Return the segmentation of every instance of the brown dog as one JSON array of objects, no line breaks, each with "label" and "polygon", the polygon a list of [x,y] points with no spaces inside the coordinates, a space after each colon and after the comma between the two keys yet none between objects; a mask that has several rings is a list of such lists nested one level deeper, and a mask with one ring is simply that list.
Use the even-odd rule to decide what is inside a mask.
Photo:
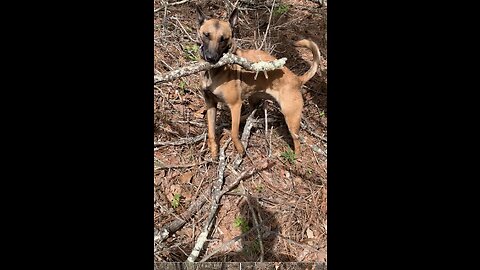
[{"label": "brown dog", "polygon": [[[244,71],[238,65],[227,65],[204,72],[202,79],[203,93],[207,107],[208,135],[212,158],[216,159],[218,152],[215,136],[215,123],[217,102],[225,102],[230,109],[232,121],[231,130],[231,137],[237,151],[243,156],[244,148],[238,136],[241,115],[242,100],[247,98],[253,106],[257,105],[262,98],[272,98],[276,100],[280,106],[293,139],[296,156],[300,155],[299,133],[303,102],[301,91],[301,86],[314,76],[320,64],[320,55],[318,47],[315,43],[309,40],[302,40],[295,42],[296,46],[309,48],[313,52],[314,60],[309,70],[303,76],[297,76],[286,67],[268,72],[268,78],[259,73],[255,80],[255,72]],[[233,31],[238,19],[238,9],[233,10],[228,22],[216,19],[207,19],[197,5],[197,13],[199,26],[198,31],[198,36],[201,41],[200,53],[203,60],[213,63],[217,63],[224,53],[231,52],[252,62],[265,61],[272,61],[277,59],[264,51],[256,50],[241,50],[236,48],[233,38]]]}]

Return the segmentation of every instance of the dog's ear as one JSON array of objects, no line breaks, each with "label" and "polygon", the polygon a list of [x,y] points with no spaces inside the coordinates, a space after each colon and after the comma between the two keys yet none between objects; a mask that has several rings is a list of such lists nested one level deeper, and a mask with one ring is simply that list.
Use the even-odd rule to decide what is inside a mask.
[{"label": "dog's ear", "polygon": [[232,28],[234,28],[236,26],[238,19],[238,8],[235,8],[232,12],[229,19],[229,22]]},{"label": "dog's ear", "polygon": [[206,18],[206,17],[198,5],[196,6],[197,20],[200,27],[202,25]]}]

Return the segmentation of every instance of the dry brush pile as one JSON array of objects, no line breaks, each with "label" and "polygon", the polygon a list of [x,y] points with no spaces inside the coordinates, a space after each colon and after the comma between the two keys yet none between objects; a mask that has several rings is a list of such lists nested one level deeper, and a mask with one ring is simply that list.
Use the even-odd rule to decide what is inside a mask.
[{"label": "dry brush pile", "polygon": [[[327,89],[326,64],[326,8],[315,1],[300,0],[280,1],[267,0],[263,1],[167,1],[155,0],[154,43],[155,71],[157,75],[196,63],[199,59],[196,26],[195,4],[199,4],[206,14],[227,19],[235,4],[240,9],[239,24],[236,34],[237,46],[243,49],[262,49],[279,58],[287,57],[286,66],[297,74],[303,74],[310,66],[312,55],[307,49],[293,47],[292,42],[304,38],[312,39],[319,45],[325,70],[316,74],[304,87],[304,106],[301,131],[302,143],[302,156],[297,158],[290,149],[293,144],[277,103],[266,102],[262,108],[256,108],[241,128],[241,135],[247,154],[243,159],[238,157],[230,138],[230,111],[220,103],[217,115],[217,133],[220,137],[220,159],[215,161],[211,160],[206,137],[206,110],[201,93],[199,73],[155,84],[154,185],[155,261],[326,261],[327,209],[327,119],[326,93]],[[246,102],[244,108],[246,113],[253,109]]]}]

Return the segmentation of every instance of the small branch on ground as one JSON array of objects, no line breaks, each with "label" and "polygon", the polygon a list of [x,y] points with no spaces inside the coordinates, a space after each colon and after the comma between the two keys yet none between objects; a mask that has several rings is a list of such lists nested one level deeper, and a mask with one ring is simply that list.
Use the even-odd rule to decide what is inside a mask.
[{"label": "small branch on ground", "polygon": [[203,247],[212,228],[214,219],[219,206],[222,195],[221,190],[223,185],[224,177],[224,172],[226,165],[225,149],[226,149],[231,140],[231,138],[228,139],[220,150],[219,161],[219,168],[218,179],[214,182],[212,191],[212,195],[213,199],[208,219],[205,221],[203,230],[198,237],[194,247],[191,253],[187,259],[188,262],[195,262]]},{"label": "small branch on ground", "polygon": [[271,165],[274,163],[272,163],[267,159],[265,159],[259,163],[263,164],[259,167],[254,167],[251,169],[247,171],[243,171],[235,180],[235,181],[225,188],[224,189],[220,195],[222,196],[234,189],[239,185],[240,181],[241,181],[248,178],[252,176],[256,173],[266,169]]},{"label": "small branch on ground", "polygon": [[273,0],[272,6],[271,6],[269,19],[268,23],[267,28],[264,34],[264,37],[260,46],[258,49],[259,50],[261,50],[266,40],[266,36],[267,37],[270,26],[272,16],[273,12],[273,9],[275,5],[275,0]]},{"label": "small branch on ground", "polygon": [[[247,171],[242,172],[236,179],[233,183],[228,186],[223,188],[223,191],[217,188],[218,186],[223,184],[223,178],[221,182],[219,178],[214,184],[214,189],[212,207],[208,218],[205,223],[204,230],[200,234],[194,247],[190,255],[187,259],[188,262],[195,262],[202,249],[213,224],[213,219],[215,216],[219,206],[220,201],[223,195],[232,190],[243,180],[262,170],[268,168],[271,164],[268,159],[262,162],[262,166],[258,168],[254,167]],[[223,152],[225,156],[224,150],[230,141],[230,139],[220,151],[220,158]],[[222,163],[220,160],[219,168]],[[224,166],[223,171],[225,168],[225,164]]]},{"label": "small branch on ground", "polygon": [[314,129],[310,126],[312,125],[305,119],[302,119],[301,123],[300,121],[301,127],[302,129],[306,131],[311,135],[321,140],[324,140],[324,138],[318,134],[312,131]]},{"label": "small branch on ground", "polygon": [[219,247],[217,248],[200,260],[200,262],[204,262],[206,261],[214,255],[216,254],[225,248],[236,242],[241,239],[247,235],[251,233],[259,227],[273,219],[273,216],[267,219],[257,226],[252,227],[251,229],[240,235],[239,235],[224,243]]},{"label": "small branch on ground", "polygon": [[206,133],[202,134],[192,138],[182,138],[178,141],[172,142],[156,142],[154,143],[154,147],[165,146],[177,146],[187,144],[193,144],[198,142],[204,140]]},{"label": "small branch on ground", "polygon": [[[246,152],[248,145],[248,140],[250,136],[250,133],[251,129],[256,121],[254,120],[254,116],[257,109],[253,109],[246,121],[243,132],[242,131],[241,141]],[[239,167],[243,160],[241,156],[239,155],[238,154],[233,164],[234,164],[232,168],[236,170]]]},{"label": "small branch on ground", "polygon": [[187,36],[192,42],[197,43],[198,41],[192,38],[190,35],[185,29],[181,23],[176,17],[173,17],[171,18],[175,19],[180,26],[180,27]]},{"label": "small branch on ground", "polygon": [[317,246],[307,245],[309,244],[303,244],[293,240],[289,238],[284,236],[278,232],[272,232],[270,233],[276,235],[279,237],[285,240],[290,243],[294,244],[298,246],[318,252],[321,248]]},{"label": "small branch on ground", "polygon": [[180,219],[175,220],[164,226],[154,234],[154,240],[155,242],[159,241],[161,243],[171,235],[181,228],[188,220],[200,210],[205,203],[206,201],[206,197],[202,197],[197,199],[198,200],[193,203],[192,203],[188,209],[188,210],[179,215],[181,216],[183,220],[178,220]]},{"label": "small branch on ground", "polygon": [[184,67],[159,75],[154,76],[154,84],[169,81],[203,71],[209,70],[215,68],[223,66],[227,64],[237,64],[247,70],[257,72],[265,71],[269,71],[282,68],[286,62],[287,58],[283,58],[272,61],[267,62],[263,61],[252,63],[243,58],[230,53],[226,53],[216,64],[211,64],[207,62],[197,62],[189,66]]},{"label": "small branch on ground", "polygon": [[162,170],[168,169],[181,168],[187,168],[191,167],[198,166],[209,163],[214,162],[213,160],[205,160],[203,161],[198,163],[184,164],[179,164],[160,166],[154,168],[155,172]]}]

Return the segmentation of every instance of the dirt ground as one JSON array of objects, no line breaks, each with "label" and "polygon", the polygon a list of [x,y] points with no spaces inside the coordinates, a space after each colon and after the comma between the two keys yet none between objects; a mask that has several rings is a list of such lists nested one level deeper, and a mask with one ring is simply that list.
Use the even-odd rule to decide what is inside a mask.
[{"label": "dirt ground", "polygon": [[[243,180],[241,184],[223,197],[209,239],[200,254],[198,261],[218,248],[217,252],[206,261],[215,262],[256,262],[263,256],[263,261],[294,262],[327,262],[327,103],[326,48],[327,8],[316,1],[306,0],[290,0],[276,1],[272,9],[273,0],[247,1],[225,0],[189,1],[179,4],[165,6],[166,1],[154,0],[154,43],[155,69],[158,74],[191,64],[198,60],[197,27],[195,4],[199,4],[207,16],[227,19],[236,1],[240,11],[236,37],[237,46],[243,49],[261,48],[278,58],[287,57],[286,66],[296,74],[302,74],[307,71],[313,58],[309,49],[295,48],[292,42],[306,37],[317,43],[323,57],[322,61],[325,71],[320,71],[303,87],[304,107],[300,135],[303,139],[301,157],[295,157],[288,151],[294,146],[277,103],[268,105],[268,131],[264,126],[264,113],[262,109],[257,110],[256,121],[248,140],[247,155],[238,169],[232,167],[236,154],[233,144],[229,143],[226,152],[225,186],[230,184],[243,172],[269,164],[268,168],[260,171]],[[209,214],[211,205],[211,187],[218,177],[219,162],[212,161],[206,140],[206,110],[200,88],[200,74],[194,74],[155,86],[155,128],[154,141],[157,145],[154,152],[155,168],[155,208],[154,212],[155,228],[159,229],[173,221],[180,219],[192,203],[207,197],[207,202],[185,225],[163,242],[155,244],[155,262],[184,262],[192,250]],[[219,104],[217,112],[217,134],[220,138],[219,148],[230,138],[230,112],[223,104]],[[228,243],[227,242],[249,230],[253,232]],[[248,112],[250,108],[246,100],[241,112]],[[263,37],[268,27],[267,37]]]}]

